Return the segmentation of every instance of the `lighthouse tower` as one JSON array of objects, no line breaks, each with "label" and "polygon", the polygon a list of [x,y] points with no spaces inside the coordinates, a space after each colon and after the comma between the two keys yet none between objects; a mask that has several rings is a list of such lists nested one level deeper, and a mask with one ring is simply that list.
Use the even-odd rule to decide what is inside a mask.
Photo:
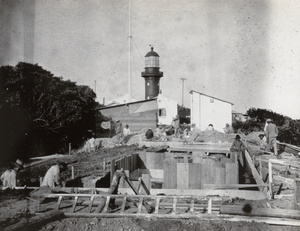
[{"label": "lighthouse tower", "polygon": [[145,100],[150,99],[158,96],[160,88],[159,84],[161,76],[162,78],[164,73],[159,71],[160,67],[159,66],[159,55],[155,52],[153,51],[154,47],[151,47],[151,51],[146,54],[145,59],[145,71],[141,73],[141,76],[145,78]]}]

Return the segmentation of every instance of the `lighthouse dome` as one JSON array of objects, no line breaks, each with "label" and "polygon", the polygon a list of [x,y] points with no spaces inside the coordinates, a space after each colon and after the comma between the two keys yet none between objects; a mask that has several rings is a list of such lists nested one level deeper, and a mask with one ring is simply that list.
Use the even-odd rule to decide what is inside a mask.
[{"label": "lighthouse dome", "polygon": [[155,48],[151,47],[151,51],[147,53],[145,57],[154,56],[159,57],[159,55],[154,51],[152,50]]}]

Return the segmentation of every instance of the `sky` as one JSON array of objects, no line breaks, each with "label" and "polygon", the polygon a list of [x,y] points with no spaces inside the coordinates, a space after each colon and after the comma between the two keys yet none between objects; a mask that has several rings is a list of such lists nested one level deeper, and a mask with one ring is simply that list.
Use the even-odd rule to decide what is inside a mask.
[{"label": "sky", "polygon": [[[131,37],[129,38],[129,0],[21,0],[0,0],[0,65],[15,65],[21,61],[37,64],[56,75],[75,82],[80,85],[87,85],[96,91],[98,102],[103,103],[103,97],[107,101],[128,93],[129,39],[131,49],[131,82],[132,96],[138,100],[144,100],[145,94],[144,79],[140,76],[145,66],[144,58],[152,45],[160,57],[160,69],[164,74],[159,84],[164,95],[190,108],[190,91],[194,90],[233,103],[233,110],[244,113],[251,107],[270,110],[300,120],[300,108],[297,102],[300,97],[300,1],[296,0],[149,0],[131,0]],[[182,92],[183,82],[180,78],[185,78],[183,95]]]}]

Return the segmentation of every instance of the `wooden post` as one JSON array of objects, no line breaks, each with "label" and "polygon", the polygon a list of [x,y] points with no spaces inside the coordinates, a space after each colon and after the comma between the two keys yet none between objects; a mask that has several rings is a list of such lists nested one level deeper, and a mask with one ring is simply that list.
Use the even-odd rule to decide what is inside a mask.
[{"label": "wooden post", "polygon": [[42,186],[43,178],[44,177],[40,177],[40,186]]},{"label": "wooden post", "polygon": [[268,163],[269,173],[269,187],[270,197],[272,198],[273,197],[272,186],[273,181],[272,174],[272,162],[271,164],[270,159]]},{"label": "wooden post", "polygon": [[259,157],[259,173],[262,177],[262,164],[261,157]]},{"label": "wooden post", "polygon": [[104,157],[103,164],[103,170],[107,169],[106,168],[106,161]]},{"label": "wooden post", "polygon": [[212,210],[212,198],[209,198],[208,201],[208,209],[207,207],[208,214],[211,214]]},{"label": "wooden post", "polygon": [[300,178],[296,178],[295,181],[295,187],[294,191],[295,199],[295,209],[296,209],[300,210]]},{"label": "wooden post", "polygon": [[75,179],[74,168],[74,167],[73,165],[71,171],[72,169],[72,179]]},{"label": "wooden post", "polygon": [[112,182],[115,171],[115,160],[113,159],[111,160],[110,173],[110,178],[111,176],[110,182]]},{"label": "wooden post", "polygon": [[69,143],[69,155],[71,155],[71,143]]}]

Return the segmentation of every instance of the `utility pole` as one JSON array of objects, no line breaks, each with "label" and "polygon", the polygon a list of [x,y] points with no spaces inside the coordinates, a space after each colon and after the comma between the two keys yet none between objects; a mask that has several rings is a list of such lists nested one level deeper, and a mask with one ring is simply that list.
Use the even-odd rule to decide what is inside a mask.
[{"label": "utility pole", "polygon": [[184,81],[187,79],[185,78],[180,78],[182,81],[182,107],[184,104]]},{"label": "utility pole", "polygon": [[94,80],[95,84],[95,94],[97,94],[96,91],[96,82],[98,81]]},{"label": "utility pole", "polygon": [[129,0],[129,28],[128,43],[129,47],[128,58],[129,59],[128,66],[128,103],[132,102],[131,101],[131,97],[132,93],[131,84],[132,80],[131,75],[131,0]]}]

